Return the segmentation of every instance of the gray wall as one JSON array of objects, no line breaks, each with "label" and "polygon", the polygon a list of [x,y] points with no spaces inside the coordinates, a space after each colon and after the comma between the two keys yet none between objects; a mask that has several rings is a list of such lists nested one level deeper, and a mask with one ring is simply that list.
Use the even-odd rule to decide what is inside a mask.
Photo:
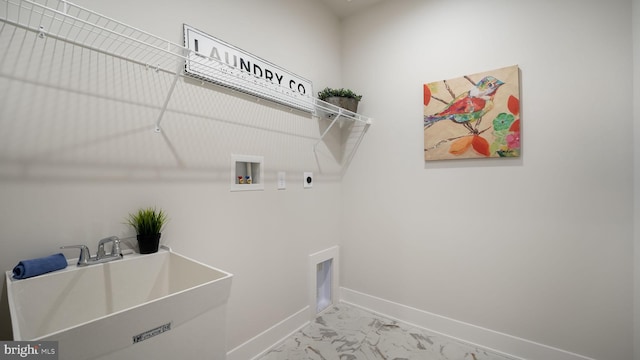
[{"label": "gray wall", "polygon": [[[366,110],[377,118],[343,182],[344,225],[342,287],[458,320],[597,359],[628,359],[632,357],[633,241],[633,153],[631,1],[593,1],[517,2],[497,0],[483,1],[415,1],[390,1],[344,22],[344,84],[366,91]],[[425,163],[423,159],[422,84],[518,64],[521,71],[522,138],[523,152],[520,159],[463,160]]]},{"label": "gray wall", "polygon": [[[633,26],[634,78],[633,104],[634,118],[634,224],[640,224],[640,193],[637,188],[637,179],[640,179],[640,155],[638,152],[640,148],[637,144],[640,142],[640,101],[637,100],[640,98],[640,0],[633,0]],[[640,232],[637,225],[634,228],[634,262],[635,268],[634,287],[635,291],[634,300],[634,359],[640,360],[640,302],[637,300],[640,299]]]},{"label": "gray wall", "polygon": [[[94,253],[99,239],[108,235],[131,236],[134,230],[123,224],[126,215],[140,207],[153,206],[164,208],[170,219],[162,239],[176,251],[235,274],[228,307],[228,347],[229,351],[308,305],[307,255],[338,244],[340,235],[340,163],[339,132],[332,132],[314,154],[311,147],[329,122],[241,96],[180,79],[162,122],[162,135],[152,131],[173,77],[57,42],[51,38],[36,39],[21,32],[3,31],[2,38],[3,55],[0,80],[0,231],[0,269],[9,270],[20,260],[56,253],[61,245],[88,244]],[[196,2],[119,1],[111,2],[84,0],[78,4],[177,43],[182,43],[182,23],[186,23],[313,81],[316,88],[340,85],[339,21],[321,3],[296,1]],[[231,154],[264,156],[265,190],[258,192],[230,192]],[[302,172],[316,172],[316,182],[313,190],[302,189]],[[288,190],[276,190],[276,172],[287,171]],[[10,337],[5,303],[1,324],[4,338]]]},{"label": "gray wall", "polygon": [[[633,223],[639,214],[633,179],[640,166],[632,154],[639,135],[632,122],[638,119],[638,40],[638,2],[629,0],[532,2],[490,1],[388,1],[340,22],[317,1],[180,2],[82,0],[77,3],[180,44],[182,23],[187,23],[312,80],[317,91],[325,86],[347,86],[365,94],[360,111],[375,118],[343,179],[343,130],[332,132],[315,156],[310,149],[327,122],[180,80],[159,136],[151,131],[171,79],[118,61],[110,62],[47,41],[44,52],[56,61],[45,67],[20,44],[34,45],[33,39],[0,35],[1,46],[13,49],[0,63],[0,210],[0,269],[9,270],[21,259],[51,254],[61,245],[80,243],[92,245],[102,236],[133,234],[122,222],[127,213],[141,206],[162,206],[172,218],[162,238],[177,251],[235,274],[228,310],[228,350],[235,348],[308,306],[307,255],[341,243],[341,285],[360,292],[597,359],[630,359],[633,351]],[[522,130],[522,158],[425,163],[422,154],[422,84],[515,64],[521,68]],[[230,154],[265,155],[265,192],[230,193]],[[317,173],[314,190],[302,190],[299,178],[304,170]],[[9,338],[6,304],[0,303],[0,338]],[[287,171],[288,190],[275,190],[276,171]]]}]

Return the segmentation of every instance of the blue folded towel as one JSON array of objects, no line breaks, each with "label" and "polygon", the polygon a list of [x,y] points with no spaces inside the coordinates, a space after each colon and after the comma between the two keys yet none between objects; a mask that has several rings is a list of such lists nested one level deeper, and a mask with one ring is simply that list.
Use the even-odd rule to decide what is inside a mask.
[{"label": "blue folded towel", "polygon": [[65,256],[61,253],[56,254],[45,257],[20,261],[13,269],[13,278],[18,279],[24,279],[44,274],[50,272],[66,268],[67,262]]}]

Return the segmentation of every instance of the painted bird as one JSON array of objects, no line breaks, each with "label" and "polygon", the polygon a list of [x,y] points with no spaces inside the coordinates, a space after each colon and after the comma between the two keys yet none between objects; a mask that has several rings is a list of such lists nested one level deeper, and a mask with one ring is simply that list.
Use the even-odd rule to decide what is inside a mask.
[{"label": "painted bird", "polygon": [[493,97],[500,86],[505,83],[492,76],[486,76],[470,90],[457,97],[448,104],[444,110],[438,113],[424,117],[424,125],[426,129],[439,121],[444,120],[450,120],[463,125],[473,132],[477,132],[471,127],[471,123],[480,119],[493,108]]}]

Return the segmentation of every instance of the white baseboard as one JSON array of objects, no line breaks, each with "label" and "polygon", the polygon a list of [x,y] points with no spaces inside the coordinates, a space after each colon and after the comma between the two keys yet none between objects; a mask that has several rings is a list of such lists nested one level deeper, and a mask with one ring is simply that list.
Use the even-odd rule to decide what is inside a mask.
[{"label": "white baseboard", "polygon": [[309,306],[305,307],[266,330],[233,349],[227,352],[226,360],[239,360],[256,359],[264,355],[270,350],[276,347],[289,337],[310,323]]},{"label": "white baseboard", "polygon": [[[354,306],[442,335],[516,358],[530,360],[596,360],[591,358],[539,343],[453,319],[404,305],[346,288],[341,287],[339,297],[341,302]],[[310,323],[310,314],[314,313],[309,305],[305,307],[244,343],[227,352],[227,360],[236,360],[257,359],[270,350],[278,346],[286,339]]]},{"label": "white baseboard", "polygon": [[346,288],[340,287],[340,298],[342,302],[371,311],[390,318],[436,333],[513,357],[530,360],[596,360],[591,358],[514,336],[492,330],[407,306]]},{"label": "white baseboard", "polygon": [[308,297],[309,305],[305,307],[242,344],[227,352],[227,360],[245,360],[250,359],[254,360],[265,355],[268,351],[279,346],[282,342],[307,325],[316,315],[316,296],[317,286],[316,282],[317,270],[317,264],[321,263],[329,259],[333,260],[331,297],[332,303],[338,302],[339,292],[338,282],[339,278],[339,247],[335,246],[325,250],[309,255],[308,284]]}]

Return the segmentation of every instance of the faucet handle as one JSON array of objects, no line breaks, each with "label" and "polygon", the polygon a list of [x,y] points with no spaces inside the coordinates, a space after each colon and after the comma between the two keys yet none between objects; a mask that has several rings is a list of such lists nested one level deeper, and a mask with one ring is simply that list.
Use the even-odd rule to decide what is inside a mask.
[{"label": "faucet handle", "polygon": [[120,246],[120,239],[116,237],[113,242],[113,246],[112,248],[111,255],[118,255],[121,257],[123,256],[122,253]]},{"label": "faucet handle", "polygon": [[90,252],[87,246],[85,245],[70,245],[66,246],[61,246],[60,249],[79,248],[80,252],[77,265],[79,266],[83,266],[88,264],[88,260],[90,259]]},{"label": "faucet handle", "polygon": [[[98,246],[97,258],[99,259],[103,258],[108,255],[110,256],[115,255],[121,255],[120,244],[120,239],[116,236],[109,236],[111,237],[104,238],[99,241]],[[111,253],[107,254],[104,249],[104,245],[109,242],[113,242],[112,246]]]}]

